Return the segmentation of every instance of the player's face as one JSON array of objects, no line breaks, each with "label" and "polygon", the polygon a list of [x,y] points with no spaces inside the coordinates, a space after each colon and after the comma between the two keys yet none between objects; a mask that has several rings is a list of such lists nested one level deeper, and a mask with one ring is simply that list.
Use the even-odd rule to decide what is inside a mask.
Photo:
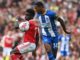
[{"label": "player's face", "polygon": [[43,7],[34,6],[36,7],[34,8],[35,12],[42,14],[43,10]]},{"label": "player's face", "polygon": [[32,17],[27,11],[26,13],[25,16],[26,14],[25,19],[28,20],[32,19]]}]

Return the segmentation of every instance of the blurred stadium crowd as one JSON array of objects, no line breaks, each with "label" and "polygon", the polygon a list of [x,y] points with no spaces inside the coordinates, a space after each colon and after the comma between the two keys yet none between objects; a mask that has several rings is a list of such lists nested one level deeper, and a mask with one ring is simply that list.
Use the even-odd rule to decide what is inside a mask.
[{"label": "blurred stadium crowd", "polygon": [[[6,42],[9,43],[14,44],[14,41],[18,41],[22,39],[22,34],[23,36],[22,32],[19,31],[21,30],[15,30],[14,27],[14,22],[17,20],[21,21],[22,20],[23,20],[25,16],[25,12],[27,8],[29,8],[33,7],[33,6],[36,1],[41,1],[39,0],[0,0],[0,60],[1,60],[3,52],[3,49],[1,49],[5,47],[5,43],[4,45],[3,40],[5,41],[4,37],[5,38],[7,36],[9,36],[11,38],[11,42],[10,40]],[[44,1],[44,3],[46,7],[46,9],[50,9],[56,12],[59,16],[63,18],[66,25],[67,29],[72,31],[71,39],[70,44],[71,55],[70,55],[72,60],[78,60],[80,56],[80,0],[41,0],[43,3]],[[59,23],[58,22],[56,23],[59,28],[60,28],[59,31],[61,34],[61,28]],[[12,46],[7,46],[10,48],[12,48]]]}]

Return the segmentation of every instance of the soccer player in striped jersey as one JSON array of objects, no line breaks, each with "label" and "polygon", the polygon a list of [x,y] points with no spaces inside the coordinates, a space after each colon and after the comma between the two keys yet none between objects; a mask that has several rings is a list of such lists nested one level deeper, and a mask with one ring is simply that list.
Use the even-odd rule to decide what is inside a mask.
[{"label": "soccer player in striped jersey", "polygon": [[55,59],[57,60],[61,60],[59,59],[63,60],[66,59],[64,60],[69,60],[70,51],[69,47],[70,47],[69,43],[70,45],[71,35],[70,34],[66,34],[64,33],[60,35],[59,38],[60,44],[59,55],[58,53],[59,56]]},{"label": "soccer player in striped jersey", "polygon": [[57,51],[58,47],[57,49],[58,41],[58,31],[56,30],[58,30],[55,23],[55,20],[57,20],[61,23],[61,27],[62,25],[64,32],[65,30],[65,33],[69,34],[71,32],[66,31],[65,24],[64,24],[63,20],[59,17],[57,15],[54,11],[48,10],[46,10],[43,3],[42,2],[38,2],[36,3],[35,4],[34,9],[37,14],[38,21],[40,24],[41,30],[40,28],[41,32],[41,35],[42,41],[44,44],[47,51],[47,52],[49,59],[50,60],[54,60],[56,57]]}]

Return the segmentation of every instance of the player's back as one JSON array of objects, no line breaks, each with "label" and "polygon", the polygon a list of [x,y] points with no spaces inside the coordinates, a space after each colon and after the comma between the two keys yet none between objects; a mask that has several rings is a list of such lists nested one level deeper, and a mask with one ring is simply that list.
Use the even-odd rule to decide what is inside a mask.
[{"label": "player's back", "polygon": [[38,33],[38,29],[36,28],[38,28],[36,24],[36,21],[32,20],[29,21],[30,26],[29,24],[29,30],[25,32],[24,37],[24,42],[28,42],[35,43],[36,41],[36,34]]},{"label": "player's back", "polygon": [[69,35],[65,35],[67,36],[62,36],[61,38],[61,42],[64,44],[68,44],[70,39]]},{"label": "player's back", "polygon": [[63,49],[68,50],[69,50],[69,47],[70,35],[65,35],[67,36],[62,35],[61,38],[61,50],[65,50]]}]

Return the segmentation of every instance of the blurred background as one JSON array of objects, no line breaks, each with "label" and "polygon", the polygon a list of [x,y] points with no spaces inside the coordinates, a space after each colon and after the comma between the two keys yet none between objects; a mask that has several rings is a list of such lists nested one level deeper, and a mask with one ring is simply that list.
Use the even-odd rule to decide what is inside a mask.
[{"label": "blurred background", "polygon": [[[1,60],[3,51],[4,46],[2,45],[5,45],[3,42],[5,36],[9,35],[14,39],[12,39],[13,41],[8,41],[8,43],[12,43],[14,44],[14,40],[17,41],[21,40],[22,36],[22,32],[19,31],[21,30],[15,30],[14,27],[14,22],[17,20],[23,20],[25,16],[25,13],[26,9],[31,8],[32,8],[35,2],[38,1],[42,1],[45,5],[46,9],[50,9],[56,12],[59,16],[63,18],[66,26],[68,29],[69,30],[73,31],[72,32],[71,40],[70,42],[71,58],[73,60],[78,60],[80,56],[80,0],[0,0],[0,60]],[[59,28],[61,28],[59,23],[58,22],[56,23]],[[61,30],[58,31],[61,32]],[[11,46],[10,48],[12,48]]]}]

